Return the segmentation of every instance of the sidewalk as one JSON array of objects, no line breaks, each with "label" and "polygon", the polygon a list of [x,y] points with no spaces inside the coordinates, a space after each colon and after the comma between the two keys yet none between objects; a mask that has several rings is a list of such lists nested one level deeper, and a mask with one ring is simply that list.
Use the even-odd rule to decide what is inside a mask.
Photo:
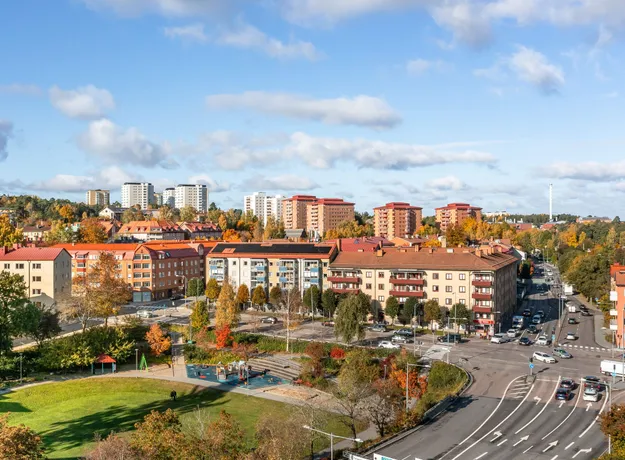
[{"label": "sidewalk", "polygon": [[579,295],[575,295],[574,298],[580,303],[588,307],[589,310],[593,311],[594,327],[595,343],[601,347],[608,349],[612,349],[613,344],[606,340],[605,335],[605,329],[603,329],[604,320],[603,313],[592,304],[586,301],[583,297]]}]

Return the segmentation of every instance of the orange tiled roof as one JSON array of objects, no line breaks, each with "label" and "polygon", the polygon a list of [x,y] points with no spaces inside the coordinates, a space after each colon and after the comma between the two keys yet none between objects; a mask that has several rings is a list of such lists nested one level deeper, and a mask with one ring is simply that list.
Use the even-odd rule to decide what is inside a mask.
[{"label": "orange tiled roof", "polygon": [[0,250],[0,260],[9,261],[53,261],[63,252],[63,248],[51,247],[44,248],[36,247],[25,247],[23,248],[14,249],[4,252],[5,249]]}]

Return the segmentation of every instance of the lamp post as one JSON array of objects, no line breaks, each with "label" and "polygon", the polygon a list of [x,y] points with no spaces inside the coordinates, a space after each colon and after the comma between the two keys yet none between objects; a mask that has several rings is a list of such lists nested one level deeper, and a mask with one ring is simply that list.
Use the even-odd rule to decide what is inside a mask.
[{"label": "lamp post", "polygon": [[338,438],[347,440],[359,443],[364,442],[359,438],[352,438],[336,435],[330,432],[327,432],[313,428],[308,425],[303,425],[304,429],[326,435],[330,437],[330,460],[334,460],[333,452],[334,442],[334,438]]},{"label": "lamp post", "polygon": [[497,311],[495,312],[494,313],[499,316],[497,316],[498,320],[498,333],[501,333],[501,311]]},{"label": "lamp post", "polygon": [[23,382],[23,354],[24,353],[20,352],[20,384],[24,383]]},{"label": "lamp post", "polygon": [[137,348],[135,349],[136,359],[136,371],[140,370],[139,369],[139,365],[138,354],[139,349]]}]

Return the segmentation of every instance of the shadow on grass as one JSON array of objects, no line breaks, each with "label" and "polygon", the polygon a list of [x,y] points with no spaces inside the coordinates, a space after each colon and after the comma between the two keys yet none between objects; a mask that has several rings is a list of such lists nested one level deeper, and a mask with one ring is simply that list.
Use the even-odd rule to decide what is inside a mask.
[{"label": "shadow on grass", "polygon": [[20,403],[12,401],[7,401],[8,398],[6,396],[7,394],[11,394],[10,391],[6,393],[0,394],[0,415],[8,412],[17,413],[22,413],[33,412],[24,406]]},{"label": "shadow on grass", "polygon": [[169,393],[163,395],[164,399],[135,407],[128,407],[123,405],[123,401],[102,411],[63,422],[56,422],[51,424],[49,429],[40,433],[47,448],[52,451],[59,451],[76,448],[93,441],[96,433],[104,437],[113,431],[118,433],[134,429],[134,424],[141,421],[151,410],[164,411],[171,408],[180,416],[197,408],[217,407],[226,403],[219,400],[227,395],[222,392],[195,386],[190,392],[178,397],[176,402],[169,399]]}]

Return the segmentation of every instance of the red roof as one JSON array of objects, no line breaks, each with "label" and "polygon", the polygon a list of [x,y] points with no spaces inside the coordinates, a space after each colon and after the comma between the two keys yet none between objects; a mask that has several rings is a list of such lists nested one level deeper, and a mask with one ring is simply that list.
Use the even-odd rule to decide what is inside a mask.
[{"label": "red roof", "polygon": [[421,210],[423,208],[415,206],[411,206],[409,203],[403,202],[390,202],[383,206],[380,206],[373,209],[417,209]]},{"label": "red roof", "polygon": [[111,357],[110,356],[105,354],[100,354],[96,359],[95,363],[98,364],[107,364],[116,363],[116,360]]},{"label": "red roof", "polygon": [[64,250],[63,248],[49,247],[50,248],[30,247],[24,247],[26,248],[10,249],[0,248],[0,260],[12,261],[54,261]]}]

